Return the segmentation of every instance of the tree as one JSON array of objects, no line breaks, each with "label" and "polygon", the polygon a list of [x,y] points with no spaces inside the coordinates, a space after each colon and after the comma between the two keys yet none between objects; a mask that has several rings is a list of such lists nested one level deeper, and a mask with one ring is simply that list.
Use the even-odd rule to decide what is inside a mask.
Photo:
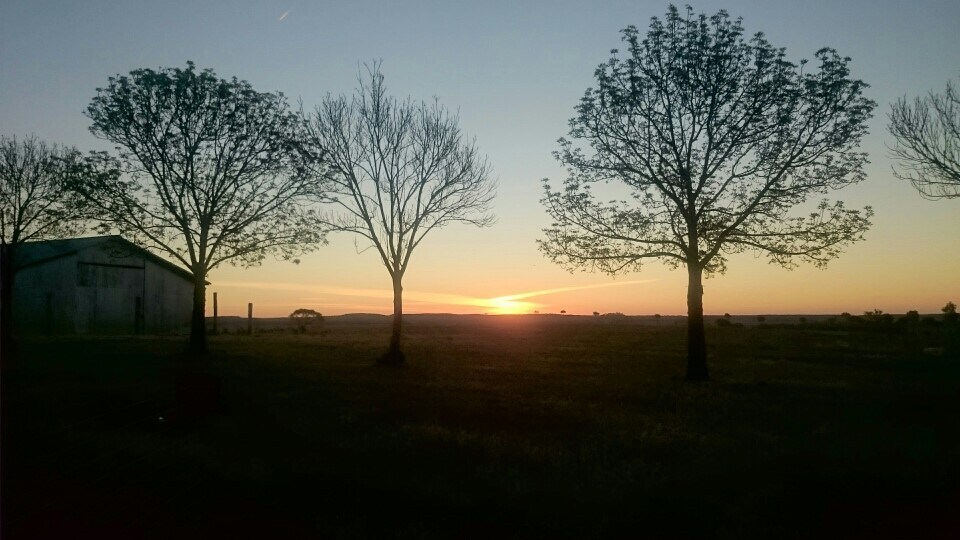
[{"label": "tree", "polygon": [[194,292],[189,349],[200,354],[206,351],[205,298],[207,273],[226,262],[248,266],[259,264],[268,252],[288,260],[324,241],[321,231],[316,227],[313,212],[301,205],[312,188],[292,148],[299,133],[299,118],[290,111],[283,94],[258,93],[245,81],[219,79],[212,70],[197,70],[191,61],[185,68],[138,69],[125,76],[111,77],[86,109],[94,136],[117,144],[118,157],[95,152],[72,178],[72,187],[96,208],[104,229],[114,229],[153,250],[171,256],[194,274]]},{"label": "tree", "polygon": [[[562,139],[556,157],[569,171],[562,190],[554,191],[546,179],[543,203],[554,222],[538,245],[548,258],[569,269],[598,270],[612,274],[640,269],[642,262],[657,258],[672,267],[686,266],[688,277],[688,380],[708,380],[703,315],[702,275],[724,272],[728,255],[750,250],[765,253],[771,262],[790,267],[798,260],[822,265],[839,254],[843,246],[861,239],[873,210],[848,210],[842,202],[810,205],[809,198],[861,181],[866,155],[856,151],[875,103],[861,96],[865,83],[849,78],[848,59],[827,48],[815,53],[818,70],[786,61],[784,49],[774,48],[760,33],[747,40],[739,19],[731,20],[725,10],[709,17],[670,7],[664,19],[653,18],[645,39],[633,25],[622,31],[627,57],[622,60],[617,52],[596,70],[597,87],[587,90],[570,122],[570,137]],[[614,190],[618,185],[628,193],[619,200],[603,201],[591,188]],[[787,212],[795,207],[810,208],[806,217],[787,218]]]},{"label": "tree", "polygon": [[428,233],[453,222],[461,222],[483,227],[491,224],[493,219],[489,212],[495,189],[488,161],[478,153],[475,142],[466,140],[458,125],[458,118],[434,101],[430,103],[415,103],[408,98],[404,102],[388,96],[378,64],[367,67],[366,79],[361,75],[358,88],[353,96],[326,97],[311,115],[304,115],[309,139],[303,149],[310,162],[315,155],[326,157],[323,169],[316,174],[317,183],[324,191],[319,198],[330,210],[319,221],[330,230],[353,233],[375,249],[391,278],[394,298],[391,340],[387,354],[380,359],[381,363],[400,364],[405,360],[400,348],[402,326],[402,281],[414,251]]},{"label": "tree", "polygon": [[943,318],[944,322],[951,323],[955,323],[958,319],[957,309],[956,304],[950,301],[940,310],[944,313]]},{"label": "tree", "polygon": [[7,358],[13,354],[12,310],[13,306],[13,286],[17,271],[16,252],[19,245],[26,242],[75,236],[84,229],[83,204],[66,189],[64,181],[66,170],[79,159],[79,153],[74,149],[48,144],[33,135],[20,140],[15,137],[0,136],[0,357]]},{"label": "tree", "polygon": [[289,317],[296,331],[300,333],[306,332],[307,328],[318,323],[323,323],[323,318],[322,314],[312,309],[304,308],[299,308],[292,312]]},{"label": "tree", "polygon": [[960,357],[960,328],[958,324],[960,317],[957,313],[957,306],[950,300],[941,310],[943,313],[943,328],[944,350],[947,357],[956,358]]},{"label": "tree", "polygon": [[890,108],[888,129],[896,141],[891,151],[894,158],[900,161],[901,171],[894,170],[894,174],[900,179],[910,181],[923,197],[932,199],[960,197],[960,94],[952,83],[948,82],[945,94],[930,93],[925,98],[918,97],[911,103],[904,97],[897,100]]}]

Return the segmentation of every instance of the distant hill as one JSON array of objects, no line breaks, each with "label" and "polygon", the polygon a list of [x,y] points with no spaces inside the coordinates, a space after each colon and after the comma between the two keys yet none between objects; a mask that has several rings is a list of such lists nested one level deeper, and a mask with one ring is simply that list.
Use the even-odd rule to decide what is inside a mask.
[{"label": "distant hill", "polygon": [[[666,315],[659,317],[651,315],[626,315],[618,313],[609,313],[600,315],[550,314],[485,315],[479,314],[420,313],[404,315],[404,323],[409,326],[430,325],[469,325],[481,322],[506,322],[512,320],[525,323],[556,324],[603,324],[653,326],[678,326],[686,324],[686,317],[679,315]],[[706,325],[716,325],[718,320],[725,319],[732,324],[745,326],[768,325],[786,325],[819,323],[839,318],[836,314],[820,314],[734,315],[727,317],[723,315],[704,315]],[[385,326],[390,324],[391,315],[368,313],[352,313],[324,317],[323,327],[368,325],[373,326]],[[289,317],[255,318],[253,323],[256,330],[271,331],[292,328]],[[247,331],[247,318],[238,316],[219,316],[218,329],[228,332]],[[207,317],[207,327],[212,328],[212,317]],[[941,314],[936,314],[932,317],[940,318]],[[931,315],[920,315],[925,318]]]}]

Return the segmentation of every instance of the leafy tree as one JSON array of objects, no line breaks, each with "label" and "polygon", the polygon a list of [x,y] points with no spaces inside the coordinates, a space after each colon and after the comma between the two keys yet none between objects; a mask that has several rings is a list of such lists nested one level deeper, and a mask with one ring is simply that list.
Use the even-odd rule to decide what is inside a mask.
[{"label": "leafy tree", "polygon": [[905,330],[909,332],[914,332],[919,326],[921,319],[919,312],[915,310],[911,310],[906,312],[903,316],[896,319],[895,323],[901,330]]},{"label": "leafy tree", "polygon": [[892,151],[893,156],[901,163],[901,170],[893,172],[898,178],[910,181],[923,197],[931,199],[960,197],[960,94],[954,85],[949,82],[943,94],[930,93],[925,97],[916,97],[911,104],[905,97],[897,100],[890,108],[888,129],[896,141]]},{"label": "leafy tree", "polygon": [[77,236],[84,229],[82,201],[73,196],[64,183],[65,173],[79,158],[79,153],[74,149],[49,144],[32,135],[20,140],[15,137],[0,136],[0,348],[0,357],[7,358],[13,354],[12,310],[13,306],[13,286],[17,271],[16,254],[18,246],[25,242]]},{"label": "leafy tree", "polygon": [[376,250],[391,279],[395,299],[389,351],[379,361],[398,365],[405,360],[400,348],[402,325],[402,282],[413,252],[429,232],[454,222],[486,227],[494,221],[489,212],[495,187],[488,162],[479,153],[473,141],[467,140],[458,127],[458,118],[437,103],[415,103],[409,98],[403,101],[388,96],[378,64],[367,67],[367,77],[360,77],[359,87],[353,96],[328,97],[304,120],[310,137],[303,149],[308,158],[319,156],[326,158],[316,176],[317,184],[325,190],[319,199],[332,210],[320,217],[320,222],[330,230],[353,233]]},{"label": "leafy tree", "polygon": [[866,311],[862,318],[863,322],[875,328],[875,329],[888,326],[894,323],[894,318],[892,314],[886,313],[879,309],[875,309],[872,311]]},{"label": "leafy tree", "polygon": [[288,260],[324,241],[311,212],[301,205],[312,187],[295,158],[292,142],[299,136],[299,118],[290,111],[283,94],[256,92],[247,81],[219,79],[212,70],[197,70],[191,61],[185,68],[138,69],[125,76],[111,77],[86,109],[94,136],[117,144],[117,157],[95,152],[73,178],[73,188],[95,207],[104,229],[114,229],[153,250],[171,256],[195,275],[190,345],[193,352],[206,352],[205,293],[208,272],[225,262],[247,266],[258,265],[268,252]]},{"label": "leafy tree", "polygon": [[[663,19],[653,18],[645,38],[633,25],[622,31],[626,49],[625,59],[617,52],[596,70],[597,87],[588,89],[576,109],[568,139],[562,139],[556,157],[570,171],[562,190],[554,191],[546,179],[543,202],[554,222],[538,245],[548,258],[569,269],[601,270],[610,274],[638,270],[647,259],[659,259],[671,267],[686,266],[688,277],[688,380],[708,380],[702,299],[702,274],[724,272],[728,255],[748,251],[765,252],[771,262],[790,267],[800,260],[820,266],[838,255],[844,246],[860,239],[870,224],[871,209],[849,210],[841,203],[819,202],[803,217],[787,217],[793,207],[808,208],[811,198],[863,180],[866,155],[856,150],[875,104],[861,95],[866,85],[849,77],[848,59],[827,48],[815,52],[816,68],[786,61],[784,49],[773,47],[761,33],[747,39],[740,20],[731,20],[725,10],[711,16],[681,13],[672,5]],[[592,188],[611,183],[628,190],[620,200],[601,199]]]},{"label": "leafy tree", "polygon": [[305,332],[308,326],[323,322],[323,315],[313,309],[303,308],[299,308],[292,312],[289,317],[297,331],[301,333]]},{"label": "leafy tree", "polygon": [[914,326],[918,324],[920,320],[920,316],[918,311],[914,310],[909,310],[897,321],[910,326]]},{"label": "leafy tree", "polygon": [[945,322],[950,323],[955,323],[958,319],[957,309],[956,305],[951,301],[944,306],[941,310],[944,314],[943,318]]},{"label": "leafy tree", "polygon": [[943,325],[944,352],[949,358],[960,359],[960,323],[960,317],[957,312],[957,306],[951,300],[942,308],[943,316]]}]

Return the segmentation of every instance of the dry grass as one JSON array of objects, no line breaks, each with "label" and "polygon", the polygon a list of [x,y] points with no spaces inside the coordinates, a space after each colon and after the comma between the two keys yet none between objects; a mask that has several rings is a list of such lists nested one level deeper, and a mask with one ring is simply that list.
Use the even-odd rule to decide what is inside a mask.
[{"label": "dry grass", "polygon": [[477,317],[411,319],[405,341],[408,364],[400,369],[375,366],[390,331],[385,323],[330,323],[317,335],[213,336],[210,357],[200,369],[220,394],[214,410],[191,406],[183,392],[184,376],[180,341],[152,339],[57,340],[25,344],[26,359],[3,375],[4,532],[12,537],[382,537],[764,537],[950,535],[959,531],[953,512],[960,503],[960,437],[956,429],[960,375],[956,363],[919,354],[937,335],[906,337],[798,328],[710,328],[712,383],[683,383],[683,328],[642,326],[585,318]]}]

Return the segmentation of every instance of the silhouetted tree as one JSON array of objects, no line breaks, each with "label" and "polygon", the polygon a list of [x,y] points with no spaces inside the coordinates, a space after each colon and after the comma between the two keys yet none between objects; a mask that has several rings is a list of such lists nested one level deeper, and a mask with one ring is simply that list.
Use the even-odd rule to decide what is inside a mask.
[{"label": "silhouetted tree", "polygon": [[895,324],[901,332],[905,332],[909,335],[915,334],[916,331],[920,324],[921,318],[919,312],[915,310],[911,310],[906,312],[903,316],[896,319]]},{"label": "silhouetted tree", "polygon": [[919,312],[915,310],[910,310],[905,313],[901,318],[897,319],[898,323],[911,327],[913,327],[919,324],[920,318]]},{"label": "silhouetted tree", "polygon": [[210,270],[225,262],[250,266],[259,264],[268,252],[289,260],[323,241],[313,213],[301,205],[312,186],[298,162],[291,142],[298,137],[300,123],[281,94],[255,92],[247,81],[219,79],[211,69],[198,71],[190,61],[185,68],[138,69],[125,76],[111,77],[86,109],[94,136],[117,144],[117,158],[102,153],[92,154],[83,170],[77,171],[72,186],[95,206],[104,229],[114,229],[147,247],[175,258],[195,275],[190,345],[193,352],[206,352],[205,309],[206,278]]},{"label": "silhouetted tree", "polygon": [[295,330],[301,333],[305,332],[308,327],[318,323],[322,323],[324,321],[322,314],[312,309],[304,308],[299,308],[292,312],[289,317],[293,324]]},{"label": "silhouetted tree", "polygon": [[[688,276],[688,380],[708,380],[703,315],[702,273],[723,273],[728,255],[750,250],[765,252],[772,262],[791,267],[796,259],[822,265],[839,254],[843,246],[859,239],[870,224],[871,210],[847,210],[842,203],[820,202],[804,217],[788,218],[789,209],[804,206],[813,197],[863,180],[866,155],[856,151],[875,103],[861,96],[865,83],[849,78],[848,59],[827,48],[816,52],[817,68],[787,62],[784,50],[772,46],[760,33],[746,39],[739,19],[732,21],[724,10],[710,17],[670,7],[664,19],[654,18],[645,37],[633,25],[622,31],[627,59],[621,59],[618,52],[596,70],[597,87],[586,91],[571,122],[570,139],[562,139],[556,157],[570,171],[562,190],[554,192],[546,179],[543,203],[555,222],[539,243],[541,251],[561,266],[616,273],[639,269],[643,260],[657,258],[672,266],[686,265]],[[591,187],[613,181],[623,183],[630,193],[622,200],[601,199]]]},{"label": "silhouetted tree", "polygon": [[960,93],[949,81],[943,94],[930,93],[925,97],[918,97],[911,103],[904,97],[897,100],[890,108],[888,129],[895,139],[895,145],[891,150],[893,155],[901,164],[901,171],[893,170],[898,178],[910,181],[923,197],[931,199],[960,197]]},{"label": "silhouetted tree", "polygon": [[946,356],[953,358],[960,358],[960,323],[960,316],[958,316],[956,304],[950,301],[942,308],[943,316],[944,347]]},{"label": "silhouetted tree", "polygon": [[460,130],[457,117],[436,102],[416,103],[409,99],[401,101],[387,95],[379,64],[373,64],[359,79],[359,86],[353,96],[328,97],[304,120],[310,137],[303,150],[308,157],[321,156],[329,160],[315,177],[324,191],[318,198],[332,209],[321,217],[320,222],[331,230],[354,233],[375,249],[391,278],[394,298],[392,332],[388,353],[379,360],[384,363],[399,364],[405,360],[400,348],[402,325],[402,282],[413,252],[429,232],[455,221],[486,227],[494,218],[488,213],[495,187],[488,162],[479,153],[473,141],[467,140]]},{"label": "silhouetted tree", "polygon": [[951,300],[940,310],[944,313],[944,322],[951,323],[951,324],[957,322],[958,318],[956,303],[955,305]]},{"label": "silhouetted tree", "polygon": [[67,189],[64,180],[66,171],[81,158],[75,149],[49,144],[32,135],[20,140],[15,137],[0,136],[0,358],[8,358],[14,353],[12,325],[13,287],[17,271],[16,252],[19,245],[25,242],[72,237],[84,230],[82,201]]}]

